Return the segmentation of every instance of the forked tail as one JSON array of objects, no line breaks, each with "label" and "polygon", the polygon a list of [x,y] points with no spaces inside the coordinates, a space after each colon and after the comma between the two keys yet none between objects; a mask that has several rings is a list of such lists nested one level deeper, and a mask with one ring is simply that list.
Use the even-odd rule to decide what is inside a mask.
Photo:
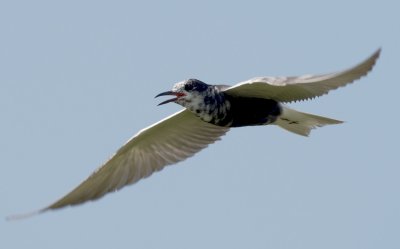
[{"label": "forked tail", "polygon": [[316,129],[314,128],[325,126],[323,125],[338,124],[343,123],[343,121],[336,120],[324,117],[306,113],[300,112],[297,111],[284,106],[282,106],[282,113],[273,124],[277,125],[284,129],[297,134],[304,136],[309,136],[311,129]]}]

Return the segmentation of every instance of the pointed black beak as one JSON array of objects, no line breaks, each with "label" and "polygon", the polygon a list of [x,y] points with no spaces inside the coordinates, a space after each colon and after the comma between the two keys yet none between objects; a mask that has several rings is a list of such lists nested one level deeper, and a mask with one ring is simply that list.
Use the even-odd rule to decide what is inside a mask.
[{"label": "pointed black beak", "polygon": [[171,91],[168,91],[161,93],[154,97],[156,98],[160,96],[171,95],[177,96],[175,98],[169,99],[158,104],[158,106],[161,105],[172,102],[176,101],[179,98],[177,97],[181,97],[185,95],[184,94],[176,92]]}]

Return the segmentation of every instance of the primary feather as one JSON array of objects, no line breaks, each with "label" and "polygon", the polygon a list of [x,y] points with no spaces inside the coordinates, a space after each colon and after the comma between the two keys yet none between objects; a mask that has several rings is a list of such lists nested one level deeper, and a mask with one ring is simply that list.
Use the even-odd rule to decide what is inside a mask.
[{"label": "primary feather", "polygon": [[96,171],[86,180],[67,195],[45,209],[53,209],[97,199],[109,192],[115,191],[126,185],[132,184],[143,178],[150,176],[153,172],[158,171],[166,166],[188,158],[217,140],[229,130],[229,128],[215,126],[202,121],[196,118],[187,110],[183,110],[149,127],[142,130],[127,142],[124,146],[120,148],[112,158]]},{"label": "primary feather", "polygon": [[290,77],[258,77],[240,83],[226,89],[225,92],[231,95],[246,97],[252,97],[272,99],[285,103],[310,99],[326,94],[330,91],[349,84],[367,74],[373,67],[380,54],[381,49],[379,49],[363,62],[352,68],[338,72],[318,75],[309,75]]},{"label": "primary feather", "polygon": [[220,127],[204,122],[197,118],[187,110],[182,110],[160,121],[155,124],[140,131],[134,136],[123,146],[102,166],[78,186],[65,196],[49,206],[36,212],[25,215],[10,216],[10,219],[23,218],[52,209],[57,209],[67,206],[80,204],[87,201],[95,200],[110,192],[116,191],[124,186],[134,183],[143,178],[147,177],[166,166],[185,159],[193,155],[210,144],[220,139],[230,128],[224,127]]}]

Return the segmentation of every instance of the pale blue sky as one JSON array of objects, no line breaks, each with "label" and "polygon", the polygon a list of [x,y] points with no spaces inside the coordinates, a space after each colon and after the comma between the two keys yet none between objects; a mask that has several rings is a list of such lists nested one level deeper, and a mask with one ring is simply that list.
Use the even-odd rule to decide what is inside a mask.
[{"label": "pale blue sky", "polygon": [[400,248],[400,211],[399,114],[398,108],[400,39],[398,5],[395,1],[245,1],[241,2],[217,1],[39,1],[1,1],[0,6],[0,85],[1,135],[0,216],[35,210],[51,203],[76,186],[137,131],[180,109],[177,105],[156,106],[160,101],[153,96],[171,88],[174,83],[189,78],[197,78],[211,84],[233,84],[255,76],[324,73],[343,69],[362,61],[379,47],[383,48],[382,56],[371,74],[354,84],[313,101],[290,105],[300,110],[343,120],[345,124],[318,129],[307,139],[274,127],[255,127],[234,129],[221,141],[189,159],[96,202],[48,213],[12,223],[0,218],[0,248],[142,248],[253,248],[305,248],[309,249]]}]

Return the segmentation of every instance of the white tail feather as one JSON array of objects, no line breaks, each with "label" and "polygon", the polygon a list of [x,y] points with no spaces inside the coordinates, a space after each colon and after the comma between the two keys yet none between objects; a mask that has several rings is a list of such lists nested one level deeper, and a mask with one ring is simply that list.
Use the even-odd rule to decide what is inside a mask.
[{"label": "white tail feather", "polygon": [[343,123],[343,121],[336,120],[324,117],[306,113],[299,112],[284,106],[282,106],[282,113],[273,124],[277,125],[284,129],[297,134],[304,136],[309,136],[311,129],[324,126],[324,125],[337,124]]}]

